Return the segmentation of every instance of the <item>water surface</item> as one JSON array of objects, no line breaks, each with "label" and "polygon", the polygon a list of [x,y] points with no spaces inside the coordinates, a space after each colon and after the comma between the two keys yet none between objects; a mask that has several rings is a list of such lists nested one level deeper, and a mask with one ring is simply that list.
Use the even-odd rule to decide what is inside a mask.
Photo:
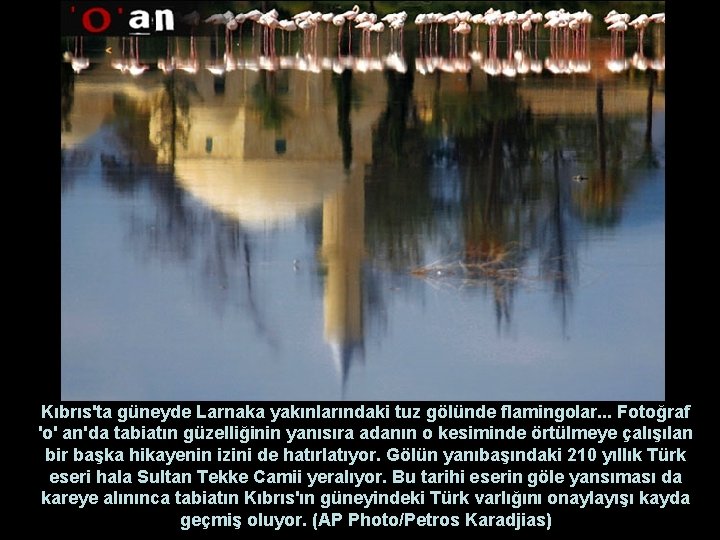
[{"label": "water surface", "polygon": [[[607,42],[593,42],[581,59],[532,53],[488,58],[484,52],[457,58],[413,58],[415,49],[383,56],[351,57],[278,54],[275,58],[253,56],[248,49],[213,74],[208,68],[219,58],[210,41],[198,40],[195,72],[158,69],[157,58],[147,58],[148,70],[136,77],[113,68],[112,58],[100,58],[78,74],[66,71],[63,79],[61,313],[62,399],[180,400],[325,399],[531,400],[664,399],[664,267],[665,261],[664,72],[628,59],[612,65]],[[539,73],[521,66],[539,59]]]}]

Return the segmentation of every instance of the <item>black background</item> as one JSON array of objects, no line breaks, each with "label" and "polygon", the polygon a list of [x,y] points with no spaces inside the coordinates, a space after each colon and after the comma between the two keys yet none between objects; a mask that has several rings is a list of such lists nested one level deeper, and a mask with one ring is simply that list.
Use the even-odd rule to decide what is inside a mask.
[{"label": "black background", "polygon": [[[5,445],[13,456],[7,463],[7,475],[13,479],[13,491],[9,491],[13,513],[7,513],[6,521],[23,531],[55,534],[68,533],[77,538],[154,533],[163,536],[296,535],[311,531],[285,528],[277,533],[268,529],[251,529],[180,532],[177,526],[182,507],[132,507],[79,509],[40,505],[40,491],[49,488],[47,471],[55,469],[44,461],[46,442],[39,435],[41,404],[60,403],[60,231],[58,171],[57,88],[51,77],[59,58],[57,36],[51,31],[33,29],[27,15],[21,20],[20,14],[32,8],[17,6],[11,20],[21,41],[25,57],[33,59],[35,68],[16,75],[21,93],[27,96],[20,121],[29,128],[30,137],[10,144],[9,149],[18,151],[21,170],[32,170],[32,175],[14,173],[11,160],[6,161],[6,179],[21,189],[17,200],[33,201],[32,208],[20,206],[21,214],[9,213],[12,220],[8,259],[12,277],[8,277],[8,289],[20,296],[16,307],[12,303],[8,365],[22,365],[20,377],[9,369],[7,393],[14,399],[7,404]],[[715,229],[701,217],[713,213],[698,207],[698,192],[711,189],[716,175],[712,149],[702,147],[712,136],[703,131],[713,123],[714,102],[702,73],[708,73],[711,48],[703,48],[699,26],[667,4],[668,15],[667,128],[667,278],[666,311],[667,335],[666,406],[693,405],[691,425],[695,438],[680,445],[688,450],[681,491],[691,493],[691,507],[611,509],[539,508],[553,513],[552,531],[452,528],[448,534],[577,536],[593,534],[694,535],[712,513],[705,495],[715,471],[711,426],[705,423],[711,412],[701,408],[700,380],[712,382],[714,334],[703,322],[715,319],[704,310],[710,300],[703,290],[712,279],[708,255]],[[249,509],[210,508],[208,514],[232,513],[247,515]],[[434,507],[425,511],[464,514],[465,509]],[[302,470],[333,470],[333,466],[303,464]],[[507,514],[510,509],[492,507],[479,510],[484,513]],[[328,529],[313,534],[347,534],[347,530]],[[393,529],[398,534],[424,532],[420,527],[407,530]],[[495,469],[524,470],[517,463]],[[349,443],[330,442],[329,447],[352,447]],[[12,418],[23,418],[18,430],[13,428]],[[525,507],[516,511],[534,514],[535,507]],[[607,427],[626,427],[617,421],[608,422]],[[382,508],[370,508],[367,513],[382,513]],[[530,440],[526,446],[546,446]],[[395,513],[407,510],[395,507],[387,510]],[[202,514],[202,508],[192,508],[193,514]],[[612,410],[615,404],[597,404]],[[413,444],[430,447],[420,439]],[[88,405],[83,403],[64,403],[70,406]],[[313,427],[308,421],[296,426]],[[424,403],[401,405],[425,407]],[[253,507],[253,514],[266,509]],[[416,484],[413,489],[431,489]],[[383,461],[388,470],[396,467]],[[412,446],[410,442],[392,446]],[[671,468],[663,464],[655,470]],[[112,446],[104,440],[99,446]],[[536,403],[517,403],[528,407]],[[665,446],[649,442],[646,446]],[[77,470],[89,468],[81,463]]]}]

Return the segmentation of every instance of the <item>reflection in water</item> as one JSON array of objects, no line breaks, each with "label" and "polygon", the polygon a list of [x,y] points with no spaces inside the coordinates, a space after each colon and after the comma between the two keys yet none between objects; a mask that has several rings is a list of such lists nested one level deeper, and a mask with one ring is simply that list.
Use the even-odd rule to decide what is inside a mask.
[{"label": "reflection in water", "polygon": [[343,166],[346,170],[350,168],[352,161],[352,131],[350,121],[350,111],[352,92],[352,71],[346,68],[340,75],[334,78],[337,97],[337,116],[338,132],[342,145],[342,156]]},{"label": "reflection in water", "polygon": [[62,63],[60,73],[60,85],[61,103],[60,108],[61,132],[69,132],[73,129],[69,117],[73,107],[74,97],[74,85],[75,79],[74,72],[68,64]]},{"label": "reflection in water", "polygon": [[[476,356],[490,347],[500,352],[528,334],[527,326],[541,325],[544,333],[531,339],[548,357],[567,355],[565,342],[591,343],[580,315],[589,309],[579,262],[594,229],[623,229],[623,211],[641,184],[637,171],[662,170],[662,150],[654,136],[657,116],[664,106],[664,80],[656,71],[637,69],[632,80],[611,74],[585,44],[553,50],[545,62],[546,73],[564,73],[568,79],[533,78],[538,46],[529,37],[518,52],[499,56],[392,58],[244,57],[227,64],[233,51],[225,50],[223,73],[200,69],[182,70],[180,57],[186,49],[194,66],[204,66],[220,58],[216,40],[168,40],[164,68],[130,80],[99,65],[79,78],[65,69],[61,80],[64,196],[68,202],[87,189],[77,179],[102,178],[103,188],[128,204],[123,216],[124,241],[146,273],[167,274],[166,266],[184,269],[184,282],[209,303],[217,319],[198,319],[208,335],[199,344],[216,362],[229,352],[214,347],[227,323],[234,327],[238,337],[222,346],[244,358],[236,369],[249,369],[242,396],[311,397],[295,379],[276,391],[261,380],[281,374],[255,359],[279,360],[291,354],[308,371],[310,358],[327,355],[337,368],[336,389],[344,395],[378,395],[361,386],[365,376],[391,368],[384,363],[407,351],[408,361],[435,373],[429,380],[420,372],[406,373],[402,383],[388,378],[383,397],[416,396],[429,383],[441,399],[457,395],[453,383],[437,381],[437,353],[418,350],[412,339],[432,350],[431,335],[451,336],[471,353],[454,352],[461,378],[487,373],[487,365]],[[486,295],[493,313],[495,337],[456,333],[459,322],[450,313],[432,312],[426,336],[393,336],[418,318],[418,306],[437,303],[479,322]],[[320,331],[297,333],[306,312],[311,320],[314,295],[282,274],[284,268],[321,286],[324,352],[315,347]],[[64,302],[64,366],[75,366],[82,316]],[[562,339],[548,342],[553,331],[545,315],[532,312],[536,291],[547,292],[555,311],[553,326]],[[181,339],[182,308],[167,338],[147,335],[162,356],[163,339]],[[600,397],[615,396],[616,367],[608,367]],[[662,383],[648,388],[628,387],[619,394],[662,396]],[[66,379],[64,394],[86,397],[85,389]],[[564,399],[577,394],[554,384],[550,396]],[[530,344],[521,360],[544,365]],[[214,396],[212,388],[205,393],[190,390],[182,397]],[[645,360],[662,376],[654,351]],[[181,282],[166,289],[186,299]],[[64,280],[63,295],[79,294],[72,285]],[[526,381],[527,398],[543,396]],[[312,231],[302,239],[293,234],[300,226]],[[567,366],[573,377],[589,380],[584,373]],[[462,394],[483,399],[482,389]],[[67,235],[84,234],[64,224]],[[508,352],[507,362],[518,361],[517,352]],[[131,41],[133,57],[139,62],[138,47]],[[124,334],[116,347],[134,339]],[[118,252],[123,265],[137,269]],[[126,309],[111,301],[106,309]],[[73,250],[63,251],[70,265]],[[367,357],[364,369],[352,368]]]}]

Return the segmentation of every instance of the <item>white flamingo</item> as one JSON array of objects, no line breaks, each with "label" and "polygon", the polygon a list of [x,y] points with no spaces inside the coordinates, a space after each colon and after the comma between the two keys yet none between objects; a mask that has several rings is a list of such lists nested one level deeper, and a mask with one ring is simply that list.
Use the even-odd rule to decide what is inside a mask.
[{"label": "white flamingo", "polygon": [[624,50],[624,37],[629,25],[624,20],[617,20],[608,27],[608,29],[611,33],[611,52],[613,55],[617,55]]},{"label": "white flamingo", "polygon": [[489,46],[491,55],[495,55],[497,52],[497,45],[498,29],[503,23],[503,19],[502,12],[498,10],[493,10],[491,8],[484,14],[485,24],[488,26],[489,30],[490,45]]},{"label": "white flamingo", "polygon": [[507,26],[507,30],[508,52],[512,49],[514,42],[513,31],[513,27],[517,24],[518,18],[517,12],[513,10],[513,11],[503,13],[503,24]]},{"label": "white flamingo", "polygon": [[422,55],[423,43],[424,45],[424,31],[427,24],[428,26],[428,18],[427,14],[423,13],[419,13],[415,18],[414,23],[418,28],[419,38],[418,36],[420,50]]},{"label": "white flamingo", "polygon": [[342,16],[348,24],[349,42],[348,50],[351,52],[352,50],[352,30],[351,23],[355,20],[359,13],[360,9],[358,5],[354,5],[352,9],[342,13]]},{"label": "white flamingo", "polygon": [[285,42],[284,44],[285,39],[284,37],[286,32],[288,35],[288,47],[290,47],[291,42],[290,37],[293,32],[297,31],[298,27],[294,20],[280,20],[278,24],[283,32],[282,37],[282,47],[285,48]]},{"label": "white flamingo", "polygon": [[370,28],[372,27],[373,23],[368,20],[364,20],[356,24],[354,28],[362,32],[361,45],[361,51],[366,52],[369,48],[369,38]]},{"label": "white flamingo", "polygon": [[629,23],[631,18],[629,14],[625,13],[619,14],[621,13],[614,13],[616,14],[606,16],[605,20],[606,24],[611,25],[617,22],[623,21],[621,22]]},{"label": "white flamingo", "polygon": [[638,50],[642,50],[644,39],[644,33],[646,28],[651,22],[649,17],[645,14],[642,14],[637,17],[628,23],[630,27],[631,26],[636,30],[638,38]]},{"label": "white flamingo", "polygon": [[279,26],[279,20],[277,19],[278,13],[276,10],[272,10],[262,15],[258,20],[258,24],[263,25],[263,49],[265,54],[270,55],[275,55],[275,31]]},{"label": "white flamingo", "polygon": [[659,24],[665,24],[665,14],[666,13],[662,12],[661,13],[657,13],[653,14],[649,17],[650,21]]},{"label": "white flamingo", "polygon": [[397,32],[398,49],[402,49],[403,45],[403,37],[405,21],[405,18],[396,18],[389,24],[391,31],[391,49],[395,51],[395,32]]},{"label": "white flamingo", "polygon": [[303,46],[306,54],[313,51],[313,43],[312,39],[314,36],[315,23],[309,18],[303,19],[305,20],[300,20],[297,24],[298,28],[303,31]]},{"label": "white flamingo", "polygon": [[611,21],[614,16],[618,15],[618,12],[614,9],[613,9],[604,17],[603,21],[607,24],[611,24]]},{"label": "white flamingo", "polygon": [[340,48],[341,38],[344,25],[346,21],[345,17],[341,14],[339,14],[334,16],[332,20],[332,24],[338,28],[338,51]]},{"label": "white flamingo", "polygon": [[214,14],[205,19],[204,22],[215,26],[215,48],[216,56],[214,64],[220,65],[219,56],[219,48],[218,44],[219,40],[218,29],[220,25],[225,26],[225,53],[228,53],[230,31],[228,25],[231,21],[236,22],[233,12],[227,11],[225,13],[219,14]]},{"label": "white flamingo", "polygon": [[325,33],[326,41],[326,54],[329,49],[330,26],[335,15],[333,12],[326,12],[321,15],[321,20],[324,24]]},{"label": "white flamingo", "polygon": [[379,42],[380,38],[380,34],[385,31],[385,24],[381,21],[374,23],[370,28],[370,32],[376,33],[377,35],[377,54],[379,55],[380,46]]},{"label": "white flamingo", "polygon": [[520,43],[522,43],[524,39],[524,36],[529,35],[532,29],[533,25],[529,13],[523,20],[520,25]]},{"label": "white flamingo", "polygon": [[453,41],[455,46],[455,50],[456,54],[457,44],[456,40],[453,40],[454,35],[452,31],[455,26],[459,23],[459,11],[454,11],[456,12],[449,13],[440,17],[438,22],[448,25],[448,31],[451,51],[453,47]]},{"label": "white flamingo", "polygon": [[453,30],[453,33],[462,35],[462,55],[465,56],[466,52],[466,39],[468,34],[472,31],[471,27],[469,23],[461,20],[458,24]]},{"label": "white flamingo", "polygon": [[235,19],[239,26],[239,40],[241,47],[242,45],[242,29],[244,24],[247,19],[247,15],[244,13],[238,13],[235,17]]}]

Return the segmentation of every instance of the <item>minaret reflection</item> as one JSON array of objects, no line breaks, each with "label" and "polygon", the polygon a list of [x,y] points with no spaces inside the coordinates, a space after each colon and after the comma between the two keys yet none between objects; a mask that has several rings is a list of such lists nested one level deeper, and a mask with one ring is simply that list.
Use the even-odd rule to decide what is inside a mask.
[{"label": "minaret reflection", "polygon": [[326,269],[324,293],[324,338],[333,351],[333,359],[340,374],[344,393],[351,365],[354,358],[363,358],[364,348],[362,270],[365,231],[364,216],[365,209],[363,172],[359,167],[349,172],[348,183],[337,192],[325,198],[323,204],[322,241],[321,256]]},{"label": "minaret reflection", "polygon": [[335,79],[337,102],[337,117],[338,133],[342,146],[343,165],[347,179],[346,183],[336,192],[325,197],[323,201],[322,236],[321,258],[326,270],[324,293],[324,339],[332,348],[334,362],[342,381],[342,390],[344,395],[351,365],[355,357],[363,358],[364,350],[362,265],[365,249],[365,203],[364,168],[360,166],[352,167],[352,126],[350,121],[352,86],[352,71],[346,70]]}]

